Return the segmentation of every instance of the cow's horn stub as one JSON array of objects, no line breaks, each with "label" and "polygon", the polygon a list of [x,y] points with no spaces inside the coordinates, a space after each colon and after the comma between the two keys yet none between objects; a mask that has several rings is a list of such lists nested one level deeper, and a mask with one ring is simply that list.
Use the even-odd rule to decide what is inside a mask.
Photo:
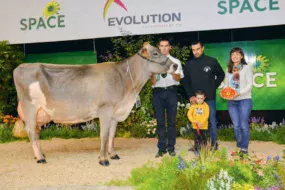
[{"label": "cow's horn stub", "polygon": [[144,42],[143,44],[143,48],[147,48],[150,44],[148,42]]}]

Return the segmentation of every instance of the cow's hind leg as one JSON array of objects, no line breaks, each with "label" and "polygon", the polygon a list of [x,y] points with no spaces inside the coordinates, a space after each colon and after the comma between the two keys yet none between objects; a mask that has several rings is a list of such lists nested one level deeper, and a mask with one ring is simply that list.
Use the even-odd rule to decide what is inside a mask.
[{"label": "cow's hind leg", "polygon": [[33,147],[34,154],[37,160],[37,163],[46,163],[46,161],[41,151],[40,147],[39,142],[37,144],[37,138],[39,138],[39,131],[37,134],[36,127],[36,112],[37,114],[36,108],[35,110],[31,104],[25,111],[25,117],[26,123],[25,121],[26,126],[26,130],[30,140],[32,144],[32,149]]},{"label": "cow's hind leg", "polygon": [[[40,136],[41,126],[39,125],[37,125],[35,130],[37,131],[35,132],[36,138],[36,143],[39,148],[42,153],[43,151],[42,150],[40,142]],[[43,157],[45,158],[45,154],[43,153]],[[35,154],[35,159],[37,159],[36,156]]]},{"label": "cow's hind leg", "polygon": [[107,158],[107,155],[106,146],[109,134],[110,125],[111,121],[111,117],[110,114],[112,110],[111,108],[105,107],[107,108],[102,108],[100,113],[101,115],[99,116],[100,124],[100,131],[101,147],[99,160],[99,164],[103,166],[109,166],[110,164]]},{"label": "cow's hind leg", "polygon": [[116,131],[117,125],[118,122],[114,120],[111,120],[110,124],[109,137],[109,143],[108,152],[110,153],[111,159],[114,159],[117,160],[121,158],[115,153],[114,148],[114,139]]}]

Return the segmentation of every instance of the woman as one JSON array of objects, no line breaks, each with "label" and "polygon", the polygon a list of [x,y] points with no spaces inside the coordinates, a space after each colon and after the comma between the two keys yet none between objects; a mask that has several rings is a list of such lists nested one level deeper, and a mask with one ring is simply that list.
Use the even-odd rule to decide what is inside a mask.
[{"label": "woman", "polygon": [[232,99],[228,100],[228,108],[231,119],[234,125],[234,129],[237,146],[240,150],[240,154],[248,154],[249,134],[249,119],[252,108],[252,93],[253,77],[253,73],[252,69],[246,62],[244,56],[243,50],[237,46],[230,51],[230,58],[227,69],[225,83],[225,87],[230,87],[236,90],[236,95]]}]

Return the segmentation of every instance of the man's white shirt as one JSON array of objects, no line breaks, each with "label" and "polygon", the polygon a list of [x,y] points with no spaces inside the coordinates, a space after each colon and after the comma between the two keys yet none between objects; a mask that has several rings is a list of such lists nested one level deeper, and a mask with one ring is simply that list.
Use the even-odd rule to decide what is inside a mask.
[{"label": "man's white shirt", "polygon": [[[156,84],[151,86],[154,88],[157,87],[167,87],[175,85],[179,85],[180,84],[179,82],[174,80],[172,75],[168,73],[167,72],[167,76],[164,78],[160,75],[162,74],[156,74]],[[178,65],[178,67],[176,71],[175,70],[175,74],[180,74],[180,78],[183,78],[184,76],[181,63],[178,59],[175,58],[170,55],[166,56],[172,61]]]}]

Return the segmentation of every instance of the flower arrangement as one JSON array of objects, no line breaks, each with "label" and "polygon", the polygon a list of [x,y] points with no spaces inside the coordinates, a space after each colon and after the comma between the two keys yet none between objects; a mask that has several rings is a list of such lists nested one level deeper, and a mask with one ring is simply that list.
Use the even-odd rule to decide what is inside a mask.
[{"label": "flower arrangement", "polygon": [[13,115],[6,115],[4,116],[0,116],[0,122],[1,122],[7,125],[14,124],[17,120],[17,118],[12,116]]},{"label": "flower arrangement", "polygon": [[236,94],[236,93],[235,89],[234,89],[230,87],[227,87],[223,89],[220,91],[220,96],[223,98],[228,100],[233,98]]},{"label": "flower arrangement", "polygon": [[[212,152],[211,159],[206,159],[202,158],[202,151],[193,158],[185,157],[186,153],[182,151],[181,155],[174,157],[166,156],[162,158],[161,162],[156,163],[150,162],[144,166],[133,170],[130,177],[125,181],[122,184],[129,186],[133,186],[137,189],[142,189],[146,190],[151,189],[205,189],[214,190],[216,189],[227,190],[231,189],[236,190],[261,190],[274,189],[278,190],[284,189],[283,181],[284,183],[285,170],[284,161],[280,159],[280,155],[261,157],[254,155],[246,157],[235,156],[227,157],[227,152],[224,148],[220,150]],[[119,184],[113,181],[107,185]],[[200,159],[204,159],[203,163]]]}]

